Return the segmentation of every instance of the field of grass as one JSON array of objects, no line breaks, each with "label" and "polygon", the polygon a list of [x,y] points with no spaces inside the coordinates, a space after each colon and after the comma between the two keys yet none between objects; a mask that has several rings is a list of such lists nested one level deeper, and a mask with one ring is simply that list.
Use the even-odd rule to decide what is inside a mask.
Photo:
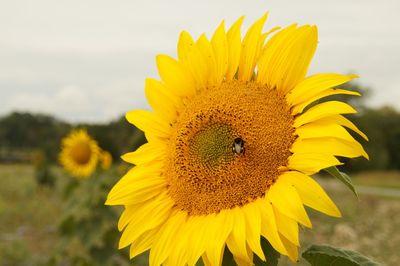
[{"label": "field of grass", "polygon": [[[332,189],[327,182],[321,182],[341,211],[343,217],[339,219],[326,216],[311,210],[309,211],[314,228],[303,230],[301,237],[304,248],[308,243],[319,244],[327,244],[357,251],[385,265],[400,265],[400,253],[397,251],[400,244],[400,197],[390,197],[378,195],[364,194],[359,191],[359,200],[343,185],[333,180],[336,186],[338,183],[342,189]],[[375,179],[380,180],[382,183],[376,181],[372,182],[373,176],[368,172],[365,182],[361,173],[354,178],[356,184],[373,184],[378,187],[388,187],[388,183],[393,184],[393,187],[398,187],[400,183],[400,174],[391,174],[390,180],[385,180],[385,173],[380,173],[375,175]]]},{"label": "field of grass", "polygon": [[[33,168],[28,165],[0,165],[0,265],[44,265],[50,256],[54,253],[56,244],[60,239],[57,232],[57,223],[62,211],[61,205],[62,201],[61,193],[66,177],[60,171],[56,171],[56,186],[52,188],[38,186],[34,178]],[[301,238],[303,251],[310,243],[319,244],[329,244],[358,251],[385,265],[400,265],[400,254],[398,250],[400,243],[400,198],[361,194],[358,200],[343,185],[343,189],[331,189],[328,183],[327,190],[342,211],[343,218],[339,219],[328,217],[319,213],[309,210],[313,223],[313,229],[301,229]],[[365,173],[356,176],[355,182],[364,186],[376,186],[396,188],[400,188],[400,173]],[[284,259],[280,261],[282,265],[291,265]],[[300,261],[299,265],[307,265],[304,261]]]},{"label": "field of grass", "polygon": [[381,187],[392,188],[396,188],[400,189],[400,174],[399,172],[391,171],[381,172],[383,171],[378,171],[374,172],[370,172],[360,173],[353,176],[353,181],[354,179],[355,184],[360,185],[374,186]]},{"label": "field of grass", "polygon": [[53,252],[54,244],[57,240],[56,227],[56,221],[60,214],[60,199],[57,187],[53,188],[43,187],[38,186],[34,178],[34,168],[28,165],[24,165],[8,166],[0,166],[0,265],[30,265],[30,262],[43,263],[47,260],[48,255]]}]

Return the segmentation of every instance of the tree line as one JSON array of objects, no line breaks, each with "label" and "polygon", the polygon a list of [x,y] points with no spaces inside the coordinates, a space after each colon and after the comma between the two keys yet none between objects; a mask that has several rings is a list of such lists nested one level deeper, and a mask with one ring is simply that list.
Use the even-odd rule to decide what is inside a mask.
[{"label": "tree line", "polygon": [[124,117],[118,119],[109,123],[101,124],[73,124],[65,122],[48,115],[17,112],[14,112],[0,118],[0,163],[4,163],[25,162],[29,160],[32,153],[39,150],[44,153],[49,161],[53,163],[57,162],[62,138],[66,136],[73,128],[86,128],[88,132],[98,143],[102,148],[110,152],[114,159],[118,159],[121,154],[135,149],[145,142],[145,138],[142,132],[127,122]]},{"label": "tree line", "polygon": [[[118,161],[121,154],[134,150],[146,141],[142,132],[130,124],[122,117],[109,123],[99,124],[71,124],[48,115],[15,112],[0,118],[0,163],[11,162],[24,162],[28,161],[32,152],[36,150],[40,150],[45,153],[50,162],[56,163],[60,147],[61,139],[68,134],[71,129],[77,127],[86,127],[90,135],[98,141],[99,145],[112,154],[114,160]],[[361,100],[344,96],[336,99],[349,102],[360,111],[357,115],[346,116],[352,121],[369,137],[369,143],[363,140],[354,134],[354,135],[363,145],[370,156],[370,162],[362,158],[346,162],[345,171],[374,170],[400,170],[400,112],[391,107],[371,108],[365,106]],[[359,87],[351,84],[347,89],[361,91]]]}]

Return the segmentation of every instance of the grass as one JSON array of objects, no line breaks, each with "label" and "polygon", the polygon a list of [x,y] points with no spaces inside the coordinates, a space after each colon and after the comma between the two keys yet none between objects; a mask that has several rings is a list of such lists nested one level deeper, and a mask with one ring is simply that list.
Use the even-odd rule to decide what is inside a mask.
[{"label": "grass", "polygon": [[[0,167],[0,265],[15,265],[12,260],[17,260],[19,265],[28,265],[28,261],[34,261],[38,263],[46,261],[47,254],[52,254],[53,245],[57,238],[55,224],[56,219],[60,214],[60,200],[57,193],[57,189],[52,189],[37,186],[34,178],[33,167],[26,165],[22,165],[12,166],[9,165]],[[23,256],[19,257],[20,252]]]},{"label": "grass", "polygon": [[[0,265],[42,265],[46,263],[47,258],[55,252],[54,247],[59,239],[56,228],[58,218],[61,214],[61,189],[66,178],[60,171],[56,171],[56,185],[53,189],[39,186],[35,183],[33,168],[28,165],[0,165]],[[301,229],[302,251],[311,243],[318,244],[328,244],[358,251],[386,265],[400,265],[400,255],[398,251],[400,244],[400,205],[399,198],[387,198],[361,194],[358,201],[343,185],[343,190],[327,190],[342,211],[343,217],[340,219],[329,217],[308,209],[313,225],[313,229]],[[396,188],[400,188],[400,174],[393,172],[373,172],[355,176],[354,179],[357,184]],[[280,265],[291,265],[286,259],[282,259]],[[299,265],[308,265],[304,261],[300,261]]]},{"label": "grass", "polygon": [[342,219],[332,218],[310,210],[310,212],[313,223],[314,229],[310,230],[309,229],[303,230],[301,238],[304,246],[310,245],[307,243],[320,244],[327,244],[357,251],[373,259],[386,265],[398,265],[400,261],[400,256],[398,252],[398,247],[400,244],[400,217],[396,214],[400,213],[400,203],[398,198],[389,198],[366,195],[361,194],[358,201],[348,189],[342,191],[328,192],[341,211],[343,216]]},{"label": "grass", "polygon": [[400,172],[394,171],[374,171],[372,172],[366,172],[355,174],[352,176],[353,180],[356,185],[361,185],[372,186],[388,188],[396,188],[400,189]]}]

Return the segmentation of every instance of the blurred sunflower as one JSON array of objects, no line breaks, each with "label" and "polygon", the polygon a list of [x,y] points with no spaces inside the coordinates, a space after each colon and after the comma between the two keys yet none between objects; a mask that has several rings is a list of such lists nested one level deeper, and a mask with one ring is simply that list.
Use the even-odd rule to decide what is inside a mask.
[{"label": "blurred sunflower", "polygon": [[100,153],[100,160],[102,169],[106,170],[110,168],[112,163],[112,158],[111,154],[107,151],[103,150]]},{"label": "blurred sunflower", "polygon": [[64,168],[74,176],[80,178],[84,178],[90,176],[96,169],[98,162],[100,149],[97,144],[96,141],[91,138],[83,128],[78,130],[74,130],[66,137],[62,141],[61,147],[61,151],[59,157],[60,162]]},{"label": "blurred sunflower", "polygon": [[135,151],[124,155],[123,160],[136,165],[111,189],[106,204],[126,206],[118,224],[119,230],[124,230],[119,245],[120,249],[130,245],[131,258],[150,248],[149,265],[194,265],[201,256],[206,265],[220,265],[226,244],[238,264],[251,266],[254,252],[260,259],[266,260],[260,245],[260,237],[264,236],[277,251],[295,261],[298,257],[298,224],[312,227],[304,205],[339,218],[339,210],[325,192],[310,176],[325,168],[342,164],[335,156],[349,157],[368,156],[361,145],[343,127],[349,128],[366,138],[359,129],[342,115],[357,112],[344,102],[329,101],[311,106],[317,99],[336,94],[358,95],[359,93],[332,88],[354,79],[356,75],[322,74],[304,77],[317,46],[317,26],[290,26],[278,31],[267,42],[267,37],[278,29],[263,33],[263,27],[268,15],[264,15],[250,27],[242,41],[240,32],[243,16],[226,32],[222,21],[210,40],[203,34],[195,42],[187,32],[182,32],[179,39],[177,60],[166,55],[157,56],[156,61],[161,81],[147,78],[145,90],[148,101],[154,111],[134,110],[126,114],[127,120],[145,132],[148,142]]}]

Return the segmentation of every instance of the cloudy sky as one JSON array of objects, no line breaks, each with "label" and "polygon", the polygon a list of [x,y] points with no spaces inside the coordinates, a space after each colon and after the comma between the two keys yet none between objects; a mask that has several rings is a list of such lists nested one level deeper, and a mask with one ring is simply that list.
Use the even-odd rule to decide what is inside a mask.
[{"label": "cloudy sky", "polygon": [[391,105],[398,106],[400,99],[400,19],[398,15],[400,0],[338,0],[332,1],[310,0],[149,0],[120,0],[116,1],[102,0],[42,0],[10,1],[0,0],[0,115],[16,110],[49,113],[69,121],[104,122],[117,117],[129,109],[147,108],[143,90],[144,78],[157,76],[154,57],[159,53],[175,54],[176,42],[181,30],[187,30],[195,36],[205,32],[209,37],[222,18],[230,25],[240,15],[246,15],[245,28],[267,10],[271,13],[266,29],[279,25],[284,26],[295,22],[317,24],[319,29],[319,45],[309,73],[323,72],[356,73],[361,76],[360,85],[372,88],[373,95],[367,101],[371,106]]}]

